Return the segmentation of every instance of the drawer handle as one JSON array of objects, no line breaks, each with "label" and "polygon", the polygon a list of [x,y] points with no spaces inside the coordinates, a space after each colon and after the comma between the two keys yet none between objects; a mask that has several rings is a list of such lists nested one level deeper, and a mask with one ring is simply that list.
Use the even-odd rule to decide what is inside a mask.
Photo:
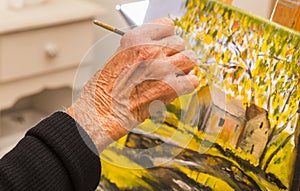
[{"label": "drawer handle", "polygon": [[46,43],[45,50],[47,58],[51,59],[55,59],[53,58],[57,57],[58,53],[58,46],[56,44],[52,43],[48,43],[47,45]]}]

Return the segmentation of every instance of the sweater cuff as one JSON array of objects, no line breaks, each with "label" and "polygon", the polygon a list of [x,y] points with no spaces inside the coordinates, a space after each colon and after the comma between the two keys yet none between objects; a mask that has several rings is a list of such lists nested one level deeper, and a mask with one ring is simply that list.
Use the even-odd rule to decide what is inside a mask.
[{"label": "sweater cuff", "polygon": [[78,190],[91,190],[96,188],[98,184],[100,179],[101,169],[99,156],[96,147],[88,135],[80,125],[76,123],[74,119],[67,114],[63,112],[57,112],[46,118],[37,125],[26,133],[26,136],[32,136],[41,140],[44,144],[48,146],[51,151],[61,160],[63,164],[66,169],[75,189]]}]

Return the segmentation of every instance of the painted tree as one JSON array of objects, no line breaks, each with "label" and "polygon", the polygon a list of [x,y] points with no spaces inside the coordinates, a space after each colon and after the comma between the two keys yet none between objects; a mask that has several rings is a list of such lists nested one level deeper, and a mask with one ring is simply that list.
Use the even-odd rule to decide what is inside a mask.
[{"label": "painted tree", "polygon": [[[297,111],[300,97],[300,46],[300,36],[294,32],[286,29],[281,29],[270,23],[264,24],[266,21],[244,14],[227,9],[220,6],[216,3],[211,3],[208,1],[190,0],[187,4],[187,11],[185,16],[177,23],[180,28],[181,35],[187,40],[190,48],[197,52],[199,56],[199,67],[198,72],[201,79],[201,85],[212,84],[227,92],[228,97],[242,98],[245,107],[254,104],[267,110],[271,127],[266,147],[260,158],[259,165],[263,170],[267,169],[269,164],[278,151],[286,145],[294,136],[294,129],[298,115]],[[292,133],[287,137],[275,148],[271,147],[285,129]]]}]

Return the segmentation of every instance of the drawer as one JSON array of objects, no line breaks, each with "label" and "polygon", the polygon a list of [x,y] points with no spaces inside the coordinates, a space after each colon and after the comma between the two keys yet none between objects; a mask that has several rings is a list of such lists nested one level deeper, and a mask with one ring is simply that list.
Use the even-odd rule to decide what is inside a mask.
[{"label": "drawer", "polygon": [[94,33],[93,26],[90,20],[87,20],[74,23],[56,26],[23,32],[4,35],[0,36],[0,82],[8,81],[20,78],[29,77],[33,75],[42,75],[47,73],[72,67],[78,65],[94,42]]}]

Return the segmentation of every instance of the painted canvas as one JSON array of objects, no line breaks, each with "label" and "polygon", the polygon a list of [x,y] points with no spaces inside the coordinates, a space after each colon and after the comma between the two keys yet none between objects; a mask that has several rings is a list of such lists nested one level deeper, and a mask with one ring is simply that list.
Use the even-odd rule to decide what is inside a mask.
[{"label": "painted canvas", "polygon": [[112,145],[102,153],[102,175],[99,190],[210,190],[230,191],[232,190],[251,191],[259,190],[266,191],[288,190],[295,191],[299,190],[300,180],[300,115],[300,33],[246,13],[231,6],[215,0],[189,0],[186,4],[186,15],[174,21],[178,27],[177,32],[186,40],[188,48],[194,50],[198,56],[198,65],[194,71],[201,81],[200,85],[194,93],[180,97],[167,106],[165,110],[158,112],[128,135]]}]

